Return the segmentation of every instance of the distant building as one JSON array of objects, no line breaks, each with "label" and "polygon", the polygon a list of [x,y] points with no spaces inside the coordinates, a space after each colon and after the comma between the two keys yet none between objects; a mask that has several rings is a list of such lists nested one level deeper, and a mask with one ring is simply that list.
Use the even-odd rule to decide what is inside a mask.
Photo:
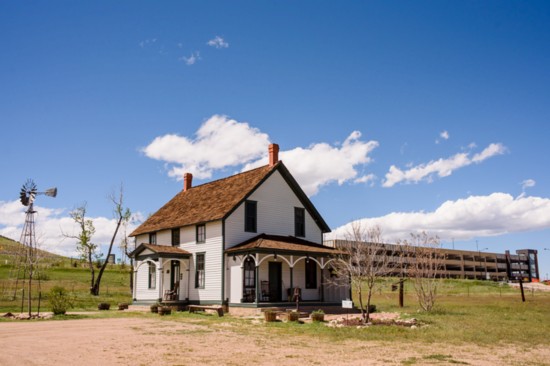
[{"label": "distant building", "polygon": [[115,254],[109,254],[108,258],[107,259],[108,264],[115,264],[116,262],[116,258]]},{"label": "distant building", "polygon": [[[503,253],[496,253],[476,251],[468,251],[440,248],[435,250],[442,255],[442,266],[439,271],[438,277],[451,278],[493,280],[497,281],[522,279],[529,282],[539,282],[540,279],[539,274],[537,250],[529,249],[516,250],[516,254],[511,254],[508,250]],[[399,263],[405,247],[393,244],[383,244],[387,250],[387,254],[394,257],[393,261],[396,268],[400,268]],[[332,247],[338,247],[349,241],[343,240],[329,240],[324,242],[324,245]],[[407,252],[407,256],[414,256],[414,252]],[[358,244],[367,245],[369,243],[362,242]],[[393,275],[400,275],[397,272]]]}]

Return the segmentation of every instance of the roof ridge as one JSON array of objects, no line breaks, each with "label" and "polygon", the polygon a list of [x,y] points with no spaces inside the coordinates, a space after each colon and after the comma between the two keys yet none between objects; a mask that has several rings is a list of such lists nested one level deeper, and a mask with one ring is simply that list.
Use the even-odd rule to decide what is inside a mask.
[{"label": "roof ridge", "polygon": [[[207,182],[194,186],[190,187],[190,189],[196,188],[215,183],[223,181],[229,179],[237,177],[241,175],[255,171],[264,168],[269,167],[269,165],[262,165],[262,166],[248,170],[244,171],[225,177],[217,179]],[[279,165],[280,162],[279,162],[272,167],[270,168],[274,168]]]}]

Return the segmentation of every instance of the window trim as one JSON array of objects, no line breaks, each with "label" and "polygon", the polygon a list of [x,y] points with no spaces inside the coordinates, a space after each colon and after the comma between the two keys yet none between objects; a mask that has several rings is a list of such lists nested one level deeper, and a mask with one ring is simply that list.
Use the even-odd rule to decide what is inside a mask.
[{"label": "window trim", "polygon": [[157,243],[157,234],[156,232],[153,232],[149,233],[149,244],[151,244],[156,245]]},{"label": "window trim", "polygon": [[[201,252],[203,253],[196,253],[195,256],[195,288],[200,289],[204,289],[205,287],[205,272],[206,274],[205,267],[206,267],[205,252]],[[203,257],[202,258],[202,270],[198,270],[199,256]],[[202,276],[199,276],[199,271],[202,271]],[[199,278],[203,280],[199,282]]]},{"label": "window trim", "polygon": [[[257,233],[257,201],[250,200],[246,200],[245,203],[244,212],[245,210],[244,217],[244,231],[247,232]],[[252,221],[253,218],[253,223],[249,221],[249,217]],[[253,210],[253,216],[252,213],[252,208]]]},{"label": "window trim", "polygon": [[294,216],[295,236],[298,237],[305,237],[306,232],[305,227],[305,208],[298,207],[294,207]]},{"label": "window trim", "polygon": [[310,259],[305,261],[305,288],[308,289],[317,289],[318,285],[317,284],[317,263]]},{"label": "window trim", "polygon": [[[178,246],[180,243],[181,239],[181,235],[180,228],[173,228],[171,232],[171,245],[174,246]],[[173,240],[175,239],[175,235],[177,232],[177,240]]]},{"label": "window trim", "polygon": [[[205,243],[206,241],[206,224],[200,224],[196,225],[196,243]],[[200,240],[199,232],[200,228],[204,228],[204,230],[202,234],[203,236],[202,240]]]}]

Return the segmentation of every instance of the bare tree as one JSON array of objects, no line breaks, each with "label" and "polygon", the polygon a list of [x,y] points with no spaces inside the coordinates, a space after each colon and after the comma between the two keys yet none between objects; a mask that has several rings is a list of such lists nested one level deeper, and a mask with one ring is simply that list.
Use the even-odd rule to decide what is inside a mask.
[{"label": "bare tree", "polygon": [[128,238],[127,233],[127,229],[128,221],[124,221],[122,224],[123,237],[122,238],[119,245],[124,255],[128,257],[130,261],[130,270],[131,268],[130,275],[130,293],[133,293],[133,285],[134,287],[133,280],[133,259],[134,258],[130,257],[130,253],[135,249],[135,243],[132,247],[131,245]]},{"label": "bare tree", "polygon": [[[371,228],[364,227],[360,222],[357,221],[352,223],[351,227],[344,241],[337,241],[337,248],[341,252],[335,255],[335,260],[332,267],[336,276],[333,281],[341,281],[346,278],[351,282],[351,285],[357,294],[362,316],[363,323],[369,322],[370,318],[370,308],[372,295],[379,283],[379,278],[390,274],[393,270],[392,262],[393,252],[393,247],[384,245],[382,241],[381,230],[378,226]],[[366,307],[363,301],[363,293],[366,289]]]},{"label": "bare tree", "polygon": [[116,220],[116,224],[114,232],[111,239],[107,254],[103,263],[100,269],[96,280],[93,284],[91,290],[92,295],[98,296],[100,291],[100,285],[103,273],[108,263],[108,259],[110,255],[120,227],[123,223],[127,223],[130,219],[131,215],[131,211],[127,208],[124,207],[124,201],[123,186],[121,183],[120,189],[118,195],[113,192],[109,196],[109,200],[113,203],[114,207],[113,213]]},{"label": "bare tree", "polygon": [[90,289],[92,289],[95,281],[95,271],[93,262],[102,256],[97,252],[98,248],[97,244],[92,243],[92,237],[95,232],[95,228],[91,219],[87,219],[86,216],[87,205],[85,201],[84,203],[74,209],[70,212],[70,216],[79,228],[79,234],[72,234],[62,233],[64,237],[77,240],[77,250],[81,259],[85,261],[89,267],[91,276]]},{"label": "bare tree", "polygon": [[441,280],[440,276],[443,265],[444,255],[440,250],[440,241],[438,236],[430,236],[425,232],[417,234],[411,233],[410,240],[401,242],[403,253],[403,264],[406,275],[411,279],[419,304],[424,311],[431,311],[435,304]]}]

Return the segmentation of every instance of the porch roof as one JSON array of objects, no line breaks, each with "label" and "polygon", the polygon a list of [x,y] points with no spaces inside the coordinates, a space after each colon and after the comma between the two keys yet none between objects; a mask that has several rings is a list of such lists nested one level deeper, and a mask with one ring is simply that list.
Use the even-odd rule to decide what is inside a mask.
[{"label": "porch roof", "polygon": [[[192,254],[189,252],[184,250],[177,247],[161,245],[157,245],[145,243],[141,243],[135,250],[129,254],[129,256],[136,259],[145,258],[190,258]],[[149,252],[145,254],[141,254],[148,249]]]},{"label": "porch roof", "polygon": [[226,250],[226,254],[233,254],[261,252],[270,253],[287,253],[291,254],[322,255],[333,255],[341,253],[340,250],[315,243],[302,239],[291,236],[282,236],[263,234],[257,236]]}]

